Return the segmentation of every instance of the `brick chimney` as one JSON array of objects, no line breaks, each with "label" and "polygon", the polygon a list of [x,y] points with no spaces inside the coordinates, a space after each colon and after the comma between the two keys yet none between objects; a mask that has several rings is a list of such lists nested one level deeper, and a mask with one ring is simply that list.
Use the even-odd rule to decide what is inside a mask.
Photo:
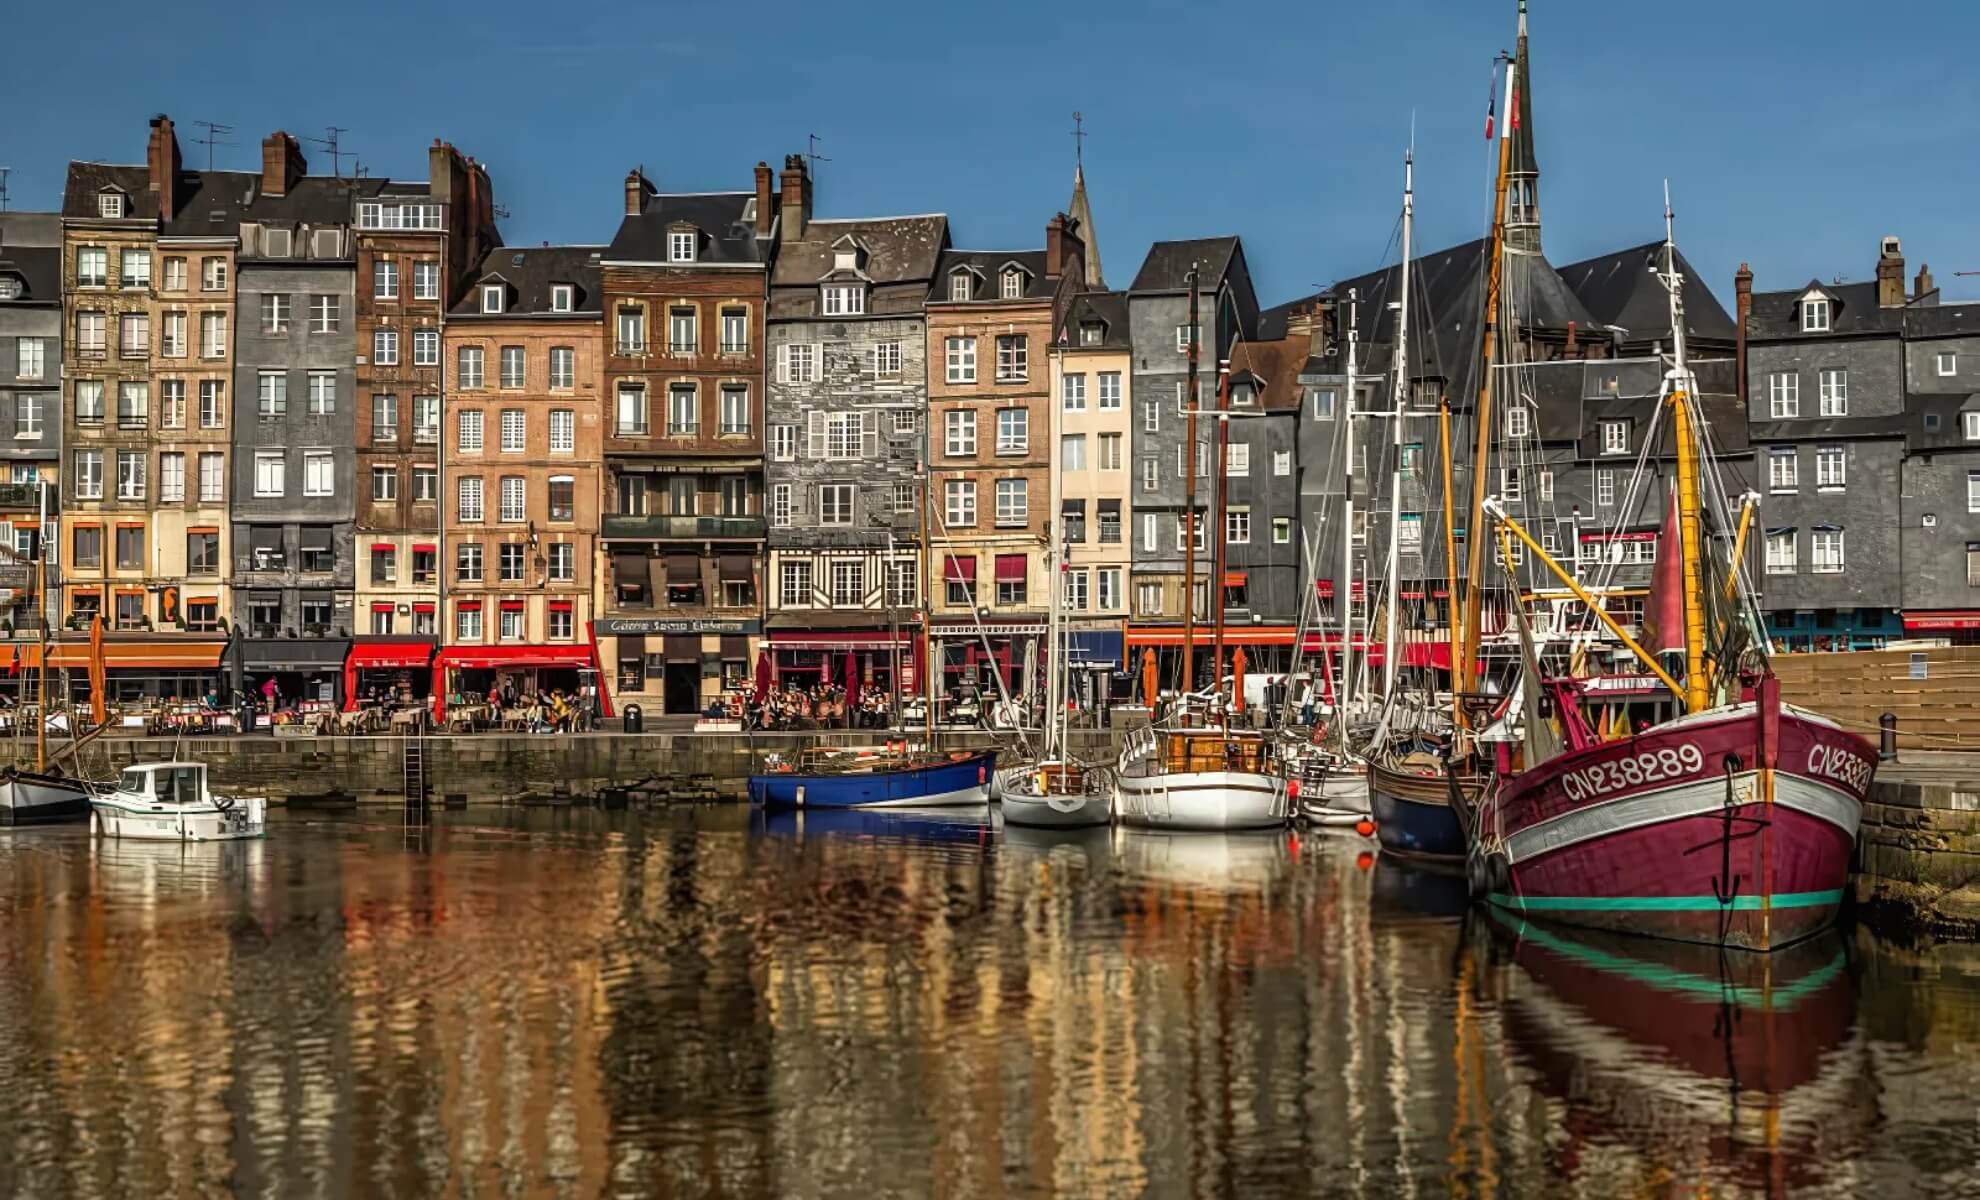
[{"label": "brick chimney", "polygon": [[1913,291],[1913,299],[1919,301],[1926,301],[1928,297],[1932,297],[1937,291],[1936,285],[1927,265],[1922,262],[1914,280]]},{"label": "brick chimney", "polygon": [[1881,240],[1876,272],[1879,306],[1884,307],[1902,306],[1906,299],[1904,287],[1904,260],[1899,239],[1894,236],[1886,236]]},{"label": "brick chimney", "polygon": [[262,142],[262,193],[271,196],[283,196],[306,174],[307,164],[296,138],[279,129]]},{"label": "brick chimney", "polygon": [[639,216],[643,211],[645,198],[656,190],[643,175],[643,169],[636,167],[626,175],[624,183],[624,215],[629,216]]},{"label": "brick chimney", "polygon": [[758,161],[754,170],[755,206],[755,232],[758,237],[767,237],[771,233],[776,214],[774,207],[775,200],[773,172],[766,162]]},{"label": "brick chimney", "polygon": [[1753,275],[1748,264],[1742,261],[1735,275],[1736,389],[1738,397],[1743,407],[1748,397],[1747,362],[1747,326],[1751,308]]},{"label": "brick chimney", "polygon": [[1070,269],[1083,275],[1084,242],[1074,230],[1075,223],[1062,211],[1051,218],[1046,227],[1046,257],[1045,270],[1047,277],[1057,279]]},{"label": "brick chimney", "polygon": [[781,177],[780,205],[781,237],[788,242],[802,236],[809,222],[812,206],[808,173],[803,155],[787,155]]},{"label": "brick chimney", "polygon": [[147,157],[148,179],[148,190],[158,197],[158,208],[161,219],[169,220],[176,215],[175,203],[177,178],[182,169],[182,162],[173,124],[168,116],[161,113],[151,119]]}]

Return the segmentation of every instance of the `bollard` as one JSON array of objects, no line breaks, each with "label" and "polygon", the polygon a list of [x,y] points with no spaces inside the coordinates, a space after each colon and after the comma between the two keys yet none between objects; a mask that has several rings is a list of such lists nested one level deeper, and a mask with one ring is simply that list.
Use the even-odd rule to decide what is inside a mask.
[{"label": "bollard", "polygon": [[1880,759],[1887,761],[1894,760],[1897,756],[1897,718],[1894,713],[1886,712],[1879,717],[1880,735]]},{"label": "bollard", "polygon": [[627,733],[643,733],[643,712],[641,706],[634,704],[625,706],[623,717],[623,730]]}]

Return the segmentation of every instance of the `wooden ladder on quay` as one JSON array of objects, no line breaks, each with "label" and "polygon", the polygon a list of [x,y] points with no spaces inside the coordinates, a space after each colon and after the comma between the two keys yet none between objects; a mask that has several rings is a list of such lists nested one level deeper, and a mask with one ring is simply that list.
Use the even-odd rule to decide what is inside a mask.
[{"label": "wooden ladder on quay", "polygon": [[423,814],[430,808],[431,782],[428,771],[427,748],[425,744],[425,730],[423,721],[415,725],[413,732],[405,738],[402,747],[402,793],[407,811]]}]

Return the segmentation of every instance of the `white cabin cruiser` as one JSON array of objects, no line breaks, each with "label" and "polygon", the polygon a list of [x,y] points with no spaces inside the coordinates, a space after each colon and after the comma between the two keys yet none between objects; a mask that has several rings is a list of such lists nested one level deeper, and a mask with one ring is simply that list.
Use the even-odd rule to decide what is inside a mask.
[{"label": "white cabin cruiser", "polygon": [[259,838],[265,835],[266,798],[241,797],[212,793],[207,786],[207,767],[202,763],[166,761],[136,764],[124,770],[113,790],[92,797],[95,830],[102,836],[164,841],[202,841]]}]

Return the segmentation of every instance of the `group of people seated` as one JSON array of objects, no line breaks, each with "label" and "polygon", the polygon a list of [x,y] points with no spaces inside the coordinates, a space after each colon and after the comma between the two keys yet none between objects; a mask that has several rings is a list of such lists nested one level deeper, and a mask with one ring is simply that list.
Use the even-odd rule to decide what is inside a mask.
[{"label": "group of people seated", "polygon": [[760,705],[736,692],[733,697],[739,716],[749,728],[768,730],[803,730],[837,728],[885,728],[891,723],[891,705],[888,693],[869,688],[850,700],[844,687],[829,685],[807,687],[781,687],[770,690]]},{"label": "group of people seated", "polygon": [[518,720],[525,731],[532,733],[571,732],[584,728],[587,723],[587,710],[580,697],[574,694],[567,695],[562,688],[554,688],[547,692],[520,693],[512,680],[491,689],[486,700],[494,725]]}]

